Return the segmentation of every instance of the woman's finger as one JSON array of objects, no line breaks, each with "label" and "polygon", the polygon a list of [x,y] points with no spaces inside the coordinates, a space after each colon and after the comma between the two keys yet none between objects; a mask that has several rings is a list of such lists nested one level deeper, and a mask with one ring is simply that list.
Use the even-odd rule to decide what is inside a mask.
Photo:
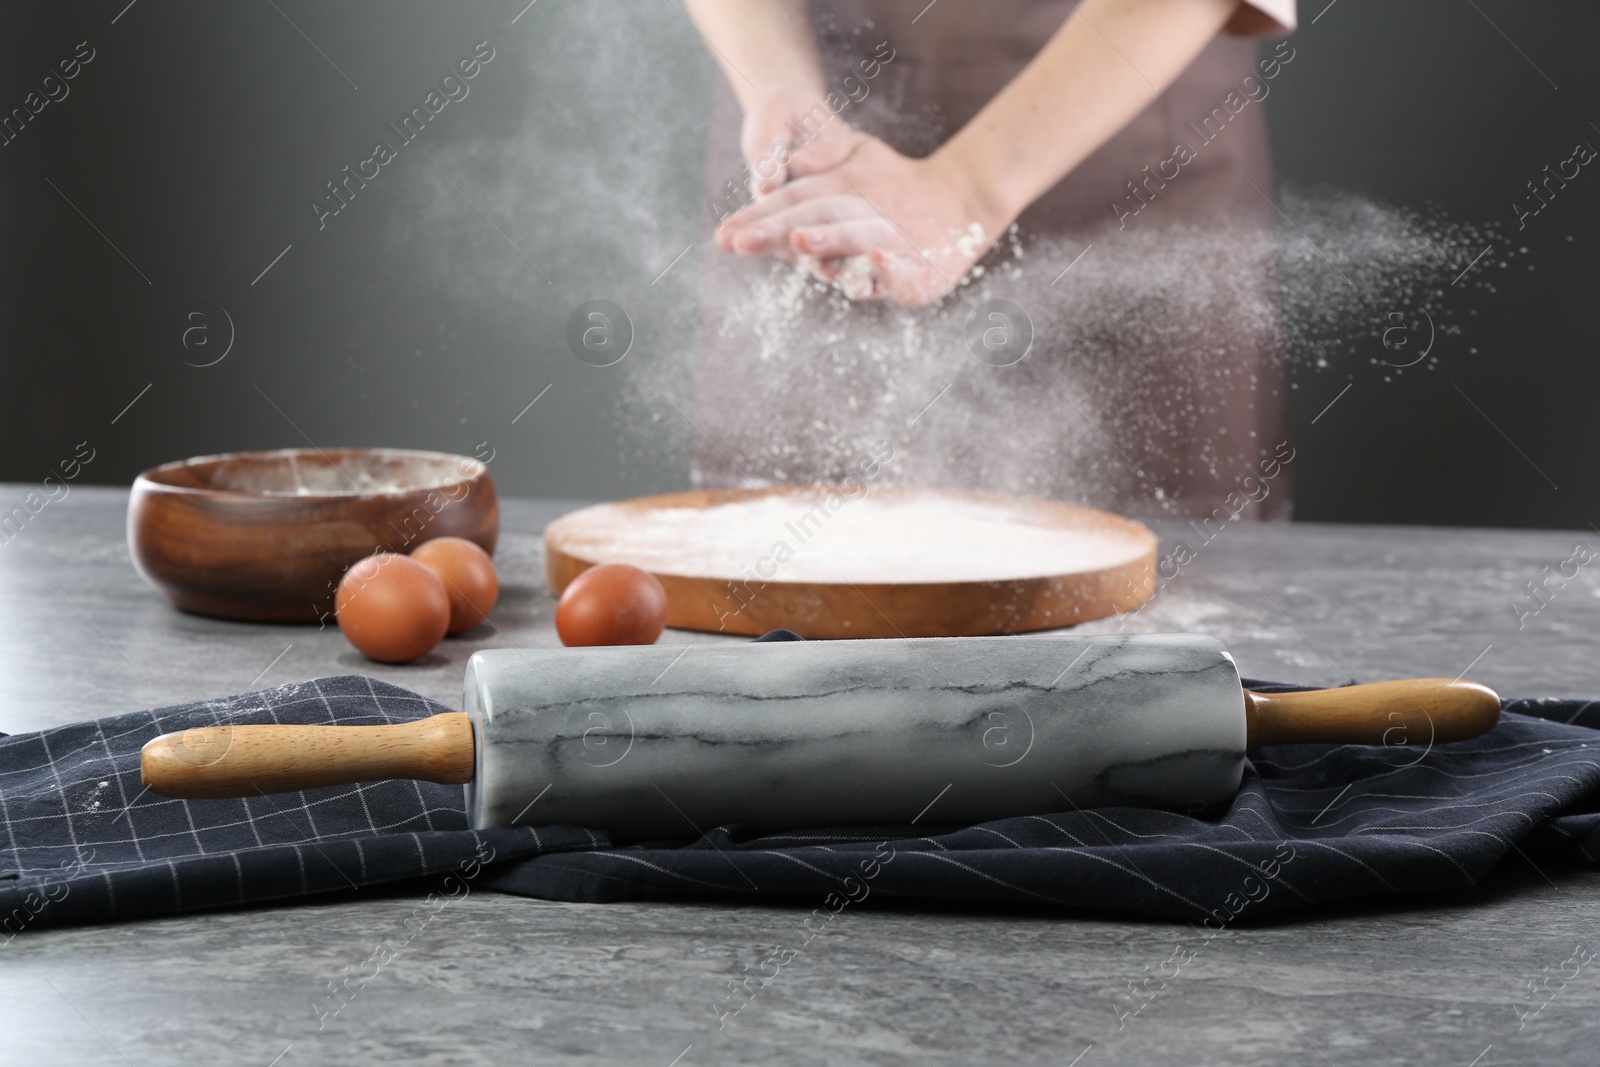
[{"label": "woman's finger", "polygon": [[809,255],[799,255],[797,264],[808,271],[813,277],[837,288],[852,300],[881,299],[884,294],[875,276],[870,259],[862,255],[821,260]]},{"label": "woman's finger", "polygon": [[800,252],[824,258],[841,258],[864,254],[874,250],[902,243],[894,227],[862,201],[858,201],[866,212],[857,212],[856,217],[818,223],[801,223],[793,228],[789,238],[791,246]]},{"label": "woman's finger", "polygon": [[871,206],[857,196],[822,195],[811,199],[804,199],[787,208],[773,212],[759,220],[729,231],[727,249],[747,256],[763,255],[794,247],[789,236],[797,227],[820,226],[874,215]]},{"label": "woman's finger", "polygon": [[835,172],[827,174],[796,178],[775,191],[756,200],[722,222],[717,231],[718,245],[725,251],[731,248],[731,233],[761,222],[775,214],[808,200],[850,192]]},{"label": "woman's finger", "polygon": [[835,128],[827,128],[812,140],[800,143],[787,161],[787,169],[790,177],[803,177],[823,173],[842,165],[862,143],[862,136],[838,119],[834,119],[841,124]]},{"label": "woman's finger", "polygon": [[793,254],[794,258],[793,262],[796,267],[808,273],[812,278],[830,284],[837,272],[837,261],[832,263],[820,261],[815,257],[797,254]]},{"label": "woman's finger", "polygon": [[820,279],[830,283],[836,280],[845,262],[843,259],[834,258],[815,261],[815,257],[809,257],[817,263],[812,269],[812,273]]},{"label": "woman's finger", "polygon": [[882,296],[908,307],[919,307],[932,303],[950,291],[953,283],[940,275],[922,256],[908,256],[880,248],[868,253]]},{"label": "woman's finger", "polygon": [[776,140],[759,156],[746,158],[750,176],[748,186],[753,196],[763,196],[775,191],[786,183],[790,175],[788,163],[791,153],[786,140]]}]

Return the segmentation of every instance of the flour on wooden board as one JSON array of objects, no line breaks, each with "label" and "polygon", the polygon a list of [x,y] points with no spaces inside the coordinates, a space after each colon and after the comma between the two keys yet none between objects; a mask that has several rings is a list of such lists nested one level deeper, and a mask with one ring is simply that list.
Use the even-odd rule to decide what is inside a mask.
[{"label": "flour on wooden board", "polygon": [[702,508],[653,508],[648,522],[626,509],[567,532],[586,555],[606,562],[628,562],[656,573],[739,579],[752,573],[765,580],[840,583],[924,583],[1024,579],[1102,569],[1132,562],[1148,551],[1148,543],[1119,531],[1089,525],[1073,528],[1026,505],[981,502],[964,495],[921,492],[911,495],[847,499],[831,514],[818,497],[765,497]]}]

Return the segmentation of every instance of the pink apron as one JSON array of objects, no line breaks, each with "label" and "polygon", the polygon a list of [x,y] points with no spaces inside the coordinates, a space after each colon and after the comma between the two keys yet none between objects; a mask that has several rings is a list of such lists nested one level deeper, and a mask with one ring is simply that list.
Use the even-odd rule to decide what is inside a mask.
[{"label": "pink apron", "polygon": [[[1250,96],[1265,92],[1254,41],[1221,37],[1164,94],[1022,215],[1017,236],[984,259],[985,277],[931,310],[858,303],[801,280],[789,265],[708,252],[702,260],[702,333],[697,365],[695,484],[705,487],[841,479],[889,448],[884,481],[973,487],[1056,497],[1132,515],[1255,519],[1288,515],[1291,479],[1274,271],[1272,178],[1262,105]],[[1073,10],[1070,0],[943,0],[930,7],[890,0],[829,0],[811,5],[830,87],[858,97],[839,116],[910,155],[927,155],[1019,73]],[[1032,346],[1018,363],[978,357],[968,318],[984,319],[984,299],[1011,299],[1032,322]],[[724,86],[714,114],[708,187],[713,208],[734,206],[726,182],[742,178],[738,108]],[[869,82],[861,79],[859,60],[883,54],[886,40],[894,55]],[[1191,159],[1174,158],[1177,143],[1189,145]]]}]

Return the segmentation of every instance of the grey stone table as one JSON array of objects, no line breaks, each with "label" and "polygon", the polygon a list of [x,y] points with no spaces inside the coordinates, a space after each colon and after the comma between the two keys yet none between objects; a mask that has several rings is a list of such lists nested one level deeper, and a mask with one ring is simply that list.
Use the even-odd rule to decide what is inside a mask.
[{"label": "grey stone table", "polygon": [[[1530,980],[1554,974],[1578,945],[1600,950],[1599,876],[1522,869],[1507,869],[1470,896],[1363,908],[1231,929],[1203,946],[1189,926],[1021,909],[865,907],[844,912],[748,1007],[719,1031],[713,1005],[773,945],[790,943],[807,910],[780,906],[568,905],[478,892],[450,905],[322,1029],[313,1003],[406,917],[418,901],[400,892],[121,925],[25,933],[0,948],[0,1064],[436,1063],[441,1064],[1040,1064],[1430,1064],[1587,1063],[1600,1060],[1600,974],[1590,965],[1524,1026],[1514,1010]],[[1205,537],[1183,524],[1159,525],[1165,547],[1184,539],[1197,555],[1133,618],[1083,628],[1206,631],[1225,640],[1247,675],[1313,683],[1465,673],[1510,695],[1600,695],[1600,584],[1588,568],[1532,615],[1524,584],[1556,569],[1590,533],[1237,524]],[[237,624],[178,614],[132,572],[123,542],[125,492],[77,487],[0,547],[0,731],[12,732],[332,673],[364,671],[449,702],[458,699],[464,659],[478,646],[554,644],[553,603],[543,584],[538,533],[562,503],[507,501],[503,512],[502,599],[489,626],[452,640],[416,666],[381,667],[356,656],[335,629]],[[1111,997],[1164,962],[1181,943],[1199,956],[1122,1030]],[[664,642],[718,639],[671,631]],[[28,490],[0,486],[6,507]]]}]

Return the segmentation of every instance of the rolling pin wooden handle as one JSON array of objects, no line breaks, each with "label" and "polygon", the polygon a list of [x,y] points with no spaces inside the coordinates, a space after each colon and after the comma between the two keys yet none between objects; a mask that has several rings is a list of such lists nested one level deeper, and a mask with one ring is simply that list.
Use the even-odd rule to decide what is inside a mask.
[{"label": "rolling pin wooden handle", "polygon": [[1245,690],[1247,746],[1292,743],[1345,743],[1415,747],[1421,750],[1432,743],[1466,739],[1488,731],[1498,721],[1501,705],[1498,696],[1486,687],[1466,681],[1431,678],[1365,684],[1296,693],[1263,694]]},{"label": "rolling pin wooden handle", "polygon": [[447,784],[467,783],[474,777],[475,755],[472,726],[466,713],[451,712],[404,724],[356,727],[304,725],[248,725],[204,727],[162,735],[145,744],[140,755],[143,784],[158,795],[183,798],[237,797],[388,779],[418,779]]}]

